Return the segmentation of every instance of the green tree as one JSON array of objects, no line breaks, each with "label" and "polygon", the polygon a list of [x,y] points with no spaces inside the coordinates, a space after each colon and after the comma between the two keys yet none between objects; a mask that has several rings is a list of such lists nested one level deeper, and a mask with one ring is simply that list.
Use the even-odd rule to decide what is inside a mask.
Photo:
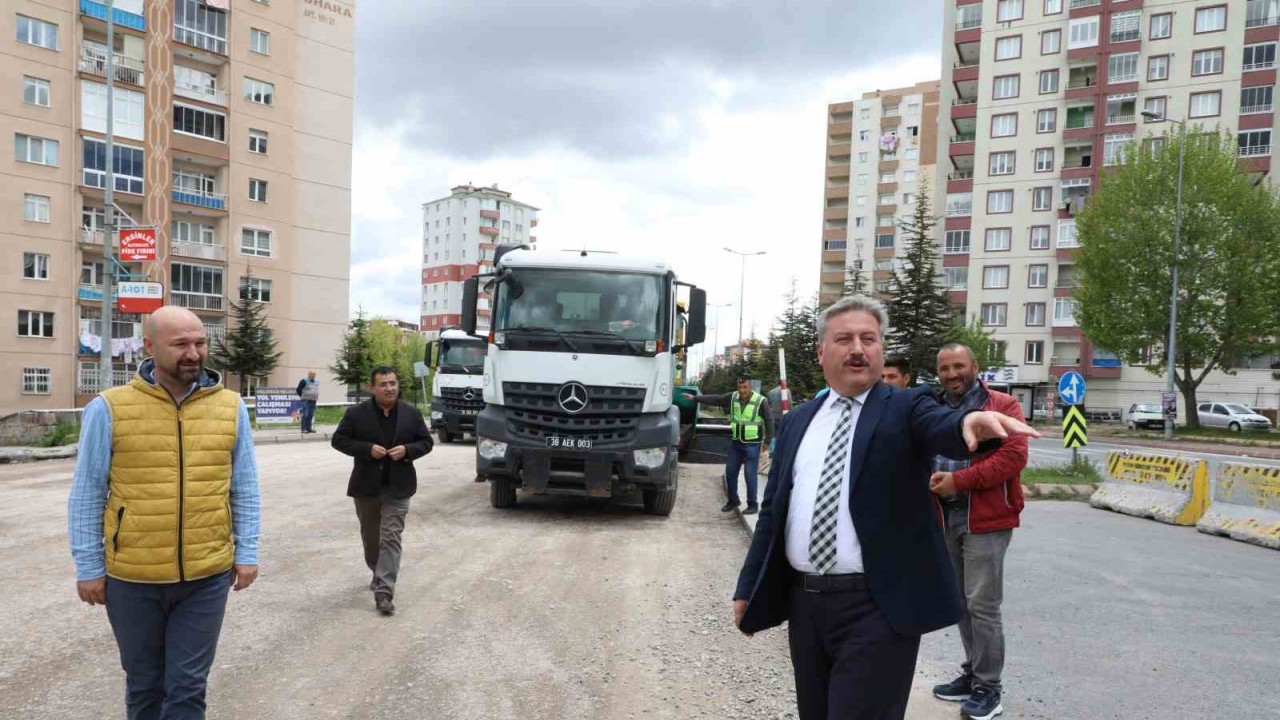
[{"label": "green tree", "polygon": [[334,363],[329,368],[335,379],[351,388],[356,388],[357,398],[361,393],[361,389],[369,380],[369,374],[375,366],[371,354],[369,331],[369,323],[365,318],[365,313],[361,309],[350,323],[349,328],[337,353]]},{"label": "green tree", "polygon": [[[937,223],[932,211],[929,193],[922,191],[917,196],[915,207],[910,219],[898,223],[906,250],[901,270],[895,270],[890,283],[887,307],[890,317],[890,327],[885,337],[887,352],[907,357],[914,368],[928,369],[935,366],[937,353],[954,326],[954,313],[939,276],[936,258],[937,249],[933,231]],[[927,188],[927,180],[922,177],[917,187]]]},{"label": "green tree", "polygon": [[283,353],[277,350],[278,342],[266,320],[265,305],[251,297],[250,288],[253,279],[252,275],[245,275],[241,283],[240,302],[230,301],[235,323],[234,329],[222,337],[216,338],[210,356],[211,364],[217,369],[238,377],[241,394],[245,394],[248,387],[247,378],[259,379],[267,377],[276,367]]},{"label": "green tree", "polygon": [[870,290],[866,282],[865,276],[862,269],[862,261],[859,257],[854,264],[846,267],[845,281],[841,291],[843,297],[858,295],[870,296]]},{"label": "green tree", "polygon": [[[1115,353],[1131,363],[1147,362],[1150,373],[1164,375],[1173,266],[1176,262],[1179,278],[1176,334],[1175,383],[1183,395],[1184,415],[1190,427],[1198,427],[1196,390],[1215,368],[1230,373],[1233,359],[1259,354],[1280,331],[1280,207],[1271,189],[1239,171],[1236,146],[1231,137],[1195,127],[1171,134],[1169,141],[1154,151],[1130,146],[1117,172],[1103,174],[1100,188],[1076,221],[1080,245],[1075,265],[1082,282],[1075,294],[1081,305],[1076,317],[1085,335],[1099,347]],[[1185,154],[1181,232],[1177,257],[1173,252],[1179,147],[1185,142]]]},{"label": "green tree", "polygon": [[[383,318],[373,318],[368,322],[367,331],[369,356],[371,360],[370,367],[387,366],[394,367],[401,387],[403,400],[419,405],[423,399],[420,381],[413,375],[413,363],[424,360],[425,340],[419,332],[406,330],[394,322]],[[369,382],[367,373],[363,382]]]}]

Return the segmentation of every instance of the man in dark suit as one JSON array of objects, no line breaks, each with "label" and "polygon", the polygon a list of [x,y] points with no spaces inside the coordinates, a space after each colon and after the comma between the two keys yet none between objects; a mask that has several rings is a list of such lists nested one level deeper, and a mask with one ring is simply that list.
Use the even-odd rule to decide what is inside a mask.
[{"label": "man in dark suit", "polygon": [[394,615],[393,597],[401,556],[401,538],[411,498],[415,493],[417,482],[413,461],[431,452],[433,443],[422,414],[417,408],[400,400],[398,379],[394,368],[385,366],[373,370],[371,378],[373,399],[347,409],[332,438],[331,447],[354,458],[354,466],[349,481],[347,495],[353,498],[360,525],[366,563],[373,575],[370,585],[378,612],[384,615]]},{"label": "man in dark suit", "polygon": [[842,299],[819,315],[818,356],[831,391],[783,417],[757,527],[734,594],[734,622],[746,635],[788,622],[800,720],[899,720],[904,716],[921,635],[958,622],[961,603],[942,531],[940,509],[928,486],[934,456],[966,457],[984,441],[997,442],[1013,433],[1039,436],[1022,422],[998,413],[953,409],[941,404],[924,388],[902,391],[879,382],[883,367],[882,330],[889,322],[881,304],[857,295]]}]

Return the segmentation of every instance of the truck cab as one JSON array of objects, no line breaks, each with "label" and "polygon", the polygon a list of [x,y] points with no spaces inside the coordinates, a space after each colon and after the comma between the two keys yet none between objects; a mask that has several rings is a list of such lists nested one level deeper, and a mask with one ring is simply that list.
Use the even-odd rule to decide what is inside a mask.
[{"label": "truck cab", "polygon": [[441,332],[440,337],[427,345],[425,361],[432,374],[431,425],[441,443],[448,443],[461,438],[467,433],[474,435],[476,418],[484,405],[483,392],[484,361],[488,346],[486,339],[473,336],[456,329],[447,329]]}]

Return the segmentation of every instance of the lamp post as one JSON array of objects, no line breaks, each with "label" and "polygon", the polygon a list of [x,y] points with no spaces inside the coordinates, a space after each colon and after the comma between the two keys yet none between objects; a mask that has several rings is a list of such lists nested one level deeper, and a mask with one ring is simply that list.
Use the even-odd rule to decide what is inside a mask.
[{"label": "lamp post", "polygon": [[[1186,125],[1184,120],[1175,120],[1158,113],[1143,111],[1142,116],[1150,120],[1171,122],[1180,125],[1175,218],[1171,274],[1172,280],[1170,316],[1167,346],[1167,385],[1166,392],[1176,398],[1175,379],[1175,370],[1176,332],[1179,278],[1178,271],[1178,258],[1182,217],[1183,174],[1185,154]],[[1165,412],[1164,436],[1168,440],[1172,440],[1174,433],[1174,414]],[[1185,408],[1185,412],[1191,412],[1193,408]]]},{"label": "lamp post", "polygon": [[721,309],[728,307],[733,307],[733,303],[721,303],[719,304],[708,304],[707,307],[712,307],[716,309],[716,321],[713,350],[713,358],[719,354],[720,347],[718,340],[718,333],[720,324],[719,319],[719,313]]},{"label": "lamp post", "polygon": [[743,339],[743,308],[745,277],[745,262],[748,257],[762,255],[766,254],[766,251],[748,252],[742,252],[726,247],[723,250],[742,257],[742,265],[740,277],[740,296],[738,306],[739,321],[738,334],[738,344],[741,350]]}]

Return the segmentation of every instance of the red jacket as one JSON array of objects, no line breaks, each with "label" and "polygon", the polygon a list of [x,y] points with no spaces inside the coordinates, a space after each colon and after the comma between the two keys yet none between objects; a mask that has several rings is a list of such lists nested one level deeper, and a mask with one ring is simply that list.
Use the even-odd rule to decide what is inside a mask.
[{"label": "red jacket", "polygon": [[[969,491],[969,533],[985,533],[1019,527],[1019,516],[1024,506],[1020,475],[1028,460],[1028,439],[1024,434],[1007,438],[998,449],[973,459],[968,467],[954,472],[953,476],[958,490]],[[1025,419],[1019,401],[1011,395],[988,389],[989,397],[982,410],[996,411],[1021,421]]]}]

